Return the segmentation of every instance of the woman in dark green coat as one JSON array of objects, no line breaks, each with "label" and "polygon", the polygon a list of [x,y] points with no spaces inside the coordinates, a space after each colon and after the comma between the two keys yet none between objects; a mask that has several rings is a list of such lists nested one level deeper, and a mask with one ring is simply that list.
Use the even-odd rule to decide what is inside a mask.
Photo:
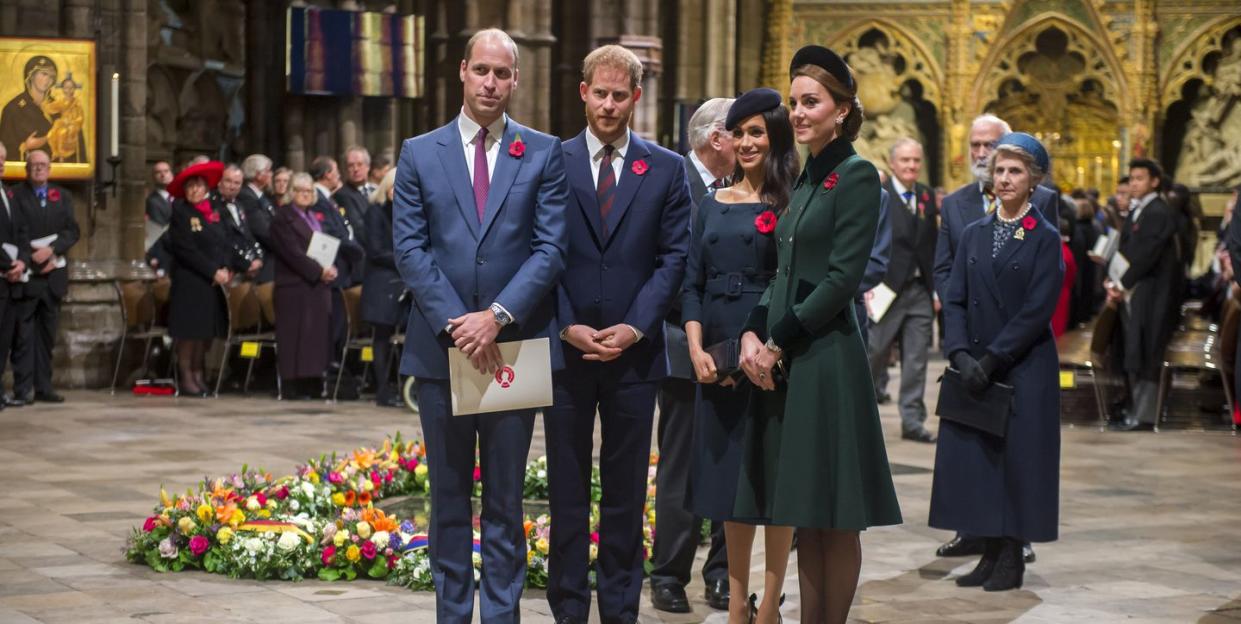
[{"label": "woman in dark green coat", "polygon": [[859,532],[871,526],[898,524],[902,519],[893,487],[864,347],[852,302],[869,257],[879,214],[880,184],[875,166],[856,155],[851,145],[862,125],[862,112],[852,71],[836,53],[819,46],[807,46],[796,53],[791,68],[790,106],[796,140],[809,148],[810,155],[776,230],[778,263],[776,276],[748,320],[742,339],[742,365],[751,382],[767,392],[755,392],[745,437],[735,513],[738,518],[764,518],[772,524],[798,527],[798,557],[803,622],[845,622],[855,592],[861,561]]}]

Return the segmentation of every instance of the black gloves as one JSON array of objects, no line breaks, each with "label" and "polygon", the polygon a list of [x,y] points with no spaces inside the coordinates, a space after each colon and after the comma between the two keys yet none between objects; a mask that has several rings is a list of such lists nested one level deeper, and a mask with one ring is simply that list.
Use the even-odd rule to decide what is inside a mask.
[{"label": "black gloves", "polygon": [[[989,375],[982,364],[976,360],[966,351],[959,351],[952,356],[952,364],[960,373],[967,389],[973,393],[979,393],[986,389],[990,383]],[[983,356],[983,361],[994,366],[993,358],[989,354]]]}]

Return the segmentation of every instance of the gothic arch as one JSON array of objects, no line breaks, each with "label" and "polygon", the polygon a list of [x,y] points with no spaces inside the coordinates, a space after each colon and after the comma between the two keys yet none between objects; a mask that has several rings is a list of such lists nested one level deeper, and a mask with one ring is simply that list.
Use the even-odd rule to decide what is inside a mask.
[{"label": "gothic arch", "polygon": [[1160,89],[1162,107],[1165,111],[1172,104],[1182,99],[1184,86],[1191,80],[1199,79],[1209,74],[1202,65],[1210,54],[1220,54],[1224,53],[1225,35],[1234,29],[1241,26],[1241,15],[1218,20],[1204,25],[1187,37],[1172,55],[1172,61],[1161,72],[1162,78]]},{"label": "gothic arch", "polygon": [[[1107,41],[1077,22],[1061,14],[1048,13],[1026,22],[995,43],[982,64],[970,94],[971,116],[981,113],[999,95],[1001,85],[1010,80],[1022,80],[1019,60],[1023,55],[1036,51],[1036,39],[1050,28],[1056,28],[1068,35],[1068,52],[1080,55],[1083,61],[1081,81],[1093,80],[1103,88],[1104,99],[1128,108],[1129,90],[1121,65]],[[1123,116],[1128,110],[1123,107],[1120,112]]]},{"label": "gothic arch", "polygon": [[[876,30],[885,37],[889,46],[886,54],[900,59],[901,63],[897,67],[897,78],[902,83],[914,79],[922,86],[924,99],[939,109],[943,109],[943,97],[941,89],[944,82],[943,70],[924,43],[896,23],[883,19],[874,19],[856,23],[836,34],[826,45],[847,58],[860,51],[867,35]],[[863,98],[863,105],[869,110],[873,107]]]}]

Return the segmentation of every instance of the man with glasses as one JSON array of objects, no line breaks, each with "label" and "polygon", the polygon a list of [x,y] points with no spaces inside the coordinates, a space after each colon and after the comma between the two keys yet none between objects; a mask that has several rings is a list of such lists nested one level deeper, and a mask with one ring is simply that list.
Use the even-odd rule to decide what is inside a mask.
[{"label": "man with glasses", "polygon": [[79,227],[74,217],[71,197],[67,191],[50,183],[50,157],[46,152],[35,150],[26,154],[27,180],[15,189],[14,200],[26,222],[29,239],[31,276],[25,287],[19,314],[19,327],[14,344],[14,396],[9,405],[18,406],[35,401],[59,403],[65,399],[52,388],[52,355],[60,306],[69,286],[65,255],[79,239]]}]

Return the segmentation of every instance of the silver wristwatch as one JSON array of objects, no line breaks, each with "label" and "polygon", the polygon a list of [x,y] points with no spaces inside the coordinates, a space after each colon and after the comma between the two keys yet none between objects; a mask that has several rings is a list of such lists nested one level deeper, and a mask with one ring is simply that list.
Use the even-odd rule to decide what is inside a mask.
[{"label": "silver wristwatch", "polygon": [[492,303],[489,309],[494,314],[496,323],[501,327],[506,326],[512,322],[512,318],[499,303]]}]

